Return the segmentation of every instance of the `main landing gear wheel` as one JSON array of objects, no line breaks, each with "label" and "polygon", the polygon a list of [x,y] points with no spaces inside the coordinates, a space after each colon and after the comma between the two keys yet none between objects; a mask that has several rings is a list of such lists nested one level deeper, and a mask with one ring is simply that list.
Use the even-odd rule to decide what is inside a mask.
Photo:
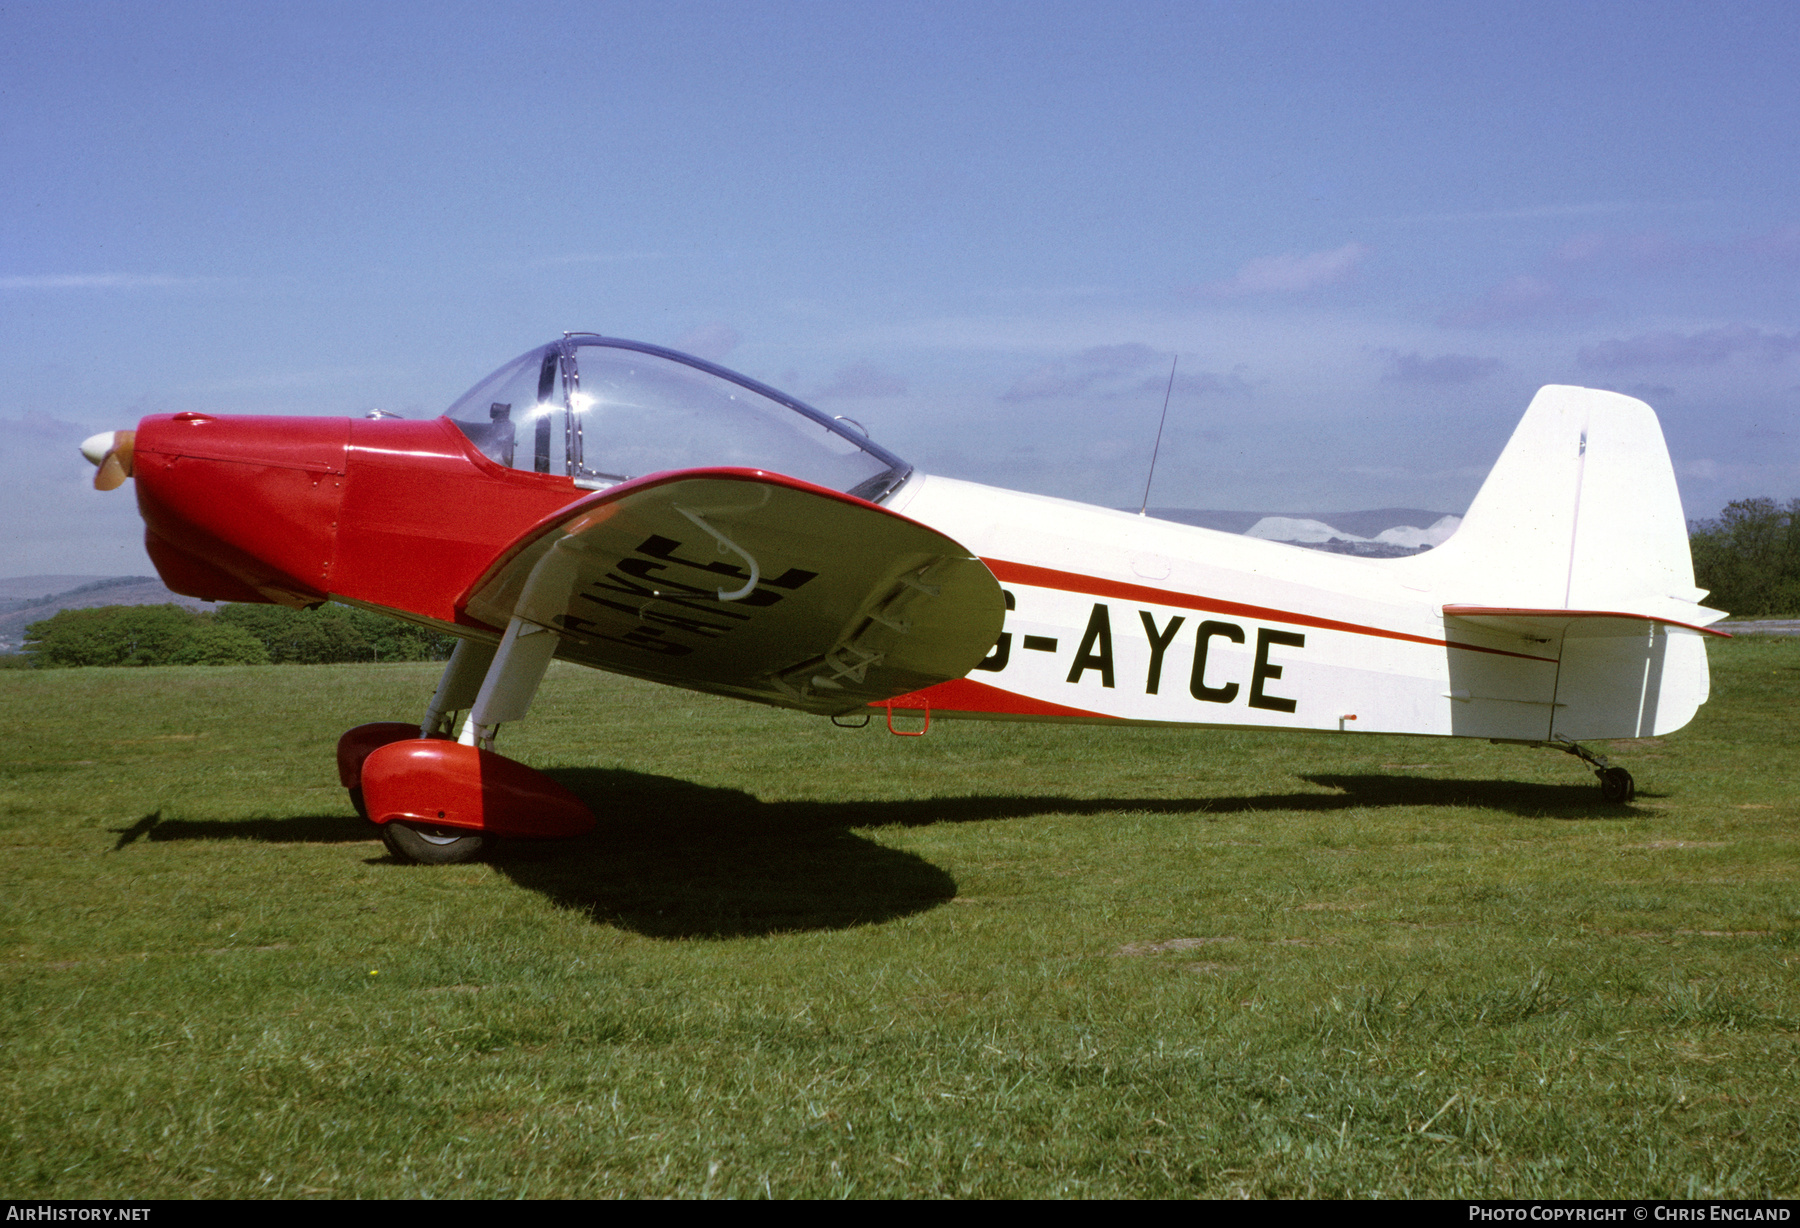
[{"label": "main landing gear wheel", "polygon": [[394,819],[382,826],[382,839],[389,852],[401,860],[430,865],[457,864],[473,860],[484,850],[485,838],[481,834],[453,828],[410,823]]},{"label": "main landing gear wheel", "polygon": [[417,725],[399,722],[378,722],[359,726],[347,731],[339,740],[335,751],[339,777],[348,794],[348,799],[358,815],[366,820],[370,819],[361,777],[363,766],[369,756],[381,747],[397,741],[415,739],[420,735]]},{"label": "main landing gear wheel", "polygon": [[441,739],[416,738],[387,744],[369,753],[362,767],[361,784],[369,814],[382,826],[384,842],[398,860],[433,865],[464,863],[490,850],[495,840],[571,838],[592,830],[595,821],[592,812],[580,798],[542,772],[484,749]]},{"label": "main landing gear wheel", "polygon": [[1630,803],[1635,797],[1635,786],[1632,776],[1623,768],[1609,767],[1598,773],[1600,779],[1601,791],[1603,800],[1610,803]]}]

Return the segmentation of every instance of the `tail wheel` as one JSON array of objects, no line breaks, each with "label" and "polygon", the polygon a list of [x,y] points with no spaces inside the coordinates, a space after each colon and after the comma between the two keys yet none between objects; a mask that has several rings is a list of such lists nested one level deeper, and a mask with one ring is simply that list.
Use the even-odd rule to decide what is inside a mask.
[{"label": "tail wheel", "polygon": [[1610,767],[1599,773],[1603,801],[1611,803],[1629,803],[1635,798],[1635,786],[1632,776],[1622,768]]},{"label": "tail wheel", "polygon": [[459,829],[410,823],[394,819],[382,826],[382,842],[396,858],[421,864],[436,865],[464,863],[474,859],[483,851],[485,840],[483,835]]}]

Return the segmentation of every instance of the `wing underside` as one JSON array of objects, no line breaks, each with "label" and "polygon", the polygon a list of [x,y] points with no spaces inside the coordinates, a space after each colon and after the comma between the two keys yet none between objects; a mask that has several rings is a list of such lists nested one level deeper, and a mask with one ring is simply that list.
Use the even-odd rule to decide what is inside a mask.
[{"label": "wing underside", "polygon": [[982,562],[948,536],[862,500],[762,471],[712,469],[661,474],[613,487],[582,500],[522,536],[457,604],[467,619],[497,630],[517,616],[558,634],[558,658],[666,683],[821,713],[840,713],[966,674],[999,637],[1005,607],[998,583]]}]

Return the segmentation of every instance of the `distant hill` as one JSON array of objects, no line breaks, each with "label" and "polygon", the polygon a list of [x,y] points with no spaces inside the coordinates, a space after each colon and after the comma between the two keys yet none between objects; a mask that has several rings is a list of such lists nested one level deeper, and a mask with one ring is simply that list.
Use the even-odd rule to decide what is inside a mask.
[{"label": "distant hill", "polygon": [[1409,508],[1395,508],[1360,511],[1321,512],[1315,511],[1290,512],[1278,511],[1263,512],[1212,510],[1177,508],[1150,508],[1148,516],[1238,534],[1245,533],[1259,521],[1271,517],[1287,519],[1320,521],[1353,535],[1372,539],[1385,530],[1408,525],[1424,529],[1449,513]]},{"label": "distant hill", "polygon": [[1147,514],[1155,518],[1232,533],[1245,534],[1326,551],[1376,557],[1393,557],[1415,554],[1442,543],[1460,524],[1460,516],[1421,509],[1396,508],[1343,512],[1257,512],[1154,507]]},{"label": "distant hill", "polygon": [[[0,653],[15,653],[21,650],[27,625],[51,617],[62,609],[123,605],[151,605],[173,603],[190,609],[208,611],[216,608],[215,604],[175,594],[154,577],[29,576],[0,581],[0,637]],[[77,583],[55,590],[56,583],[73,580]]]},{"label": "distant hill", "polygon": [[0,578],[0,611],[9,608],[9,603],[15,603],[22,600],[39,599],[74,589],[83,585],[113,578],[99,575],[85,574],[81,575],[35,575],[18,577]]}]

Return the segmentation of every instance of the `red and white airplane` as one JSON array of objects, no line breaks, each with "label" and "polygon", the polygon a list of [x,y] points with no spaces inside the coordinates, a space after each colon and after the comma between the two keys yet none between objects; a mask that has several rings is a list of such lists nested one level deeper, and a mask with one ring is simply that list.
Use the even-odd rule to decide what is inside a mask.
[{"label": "red and white airplane", "polygon": [[1578,742],[1662,734],[1684,726],[1709,693],[1703,634],[1723,614],[1700,605],[1672,466],[1653,410],[1618,393],[1552,385],[1538,393],[1453,538],[1426,553],[1389,560],[1338,555],[920,473],[852,425],[716,364],[652,345],[575,332],[519,357],[477,384],[436,421],[166,414],[85,442],[101,490],[134,477],[150,555],[170,589],[207,600],[356,605],[456,635],[459,643],[420,721],[353,728],[338,744],[340,779],[397,856],[440,863],[474,856],[485,837],[565,838],[592,827],[588,807],[546,775],[492,752],[497,728],[525,716],[551,659],[837,718],[882,708],[925,716],[1475,737],[1569,750],[1594,766],[1606,800],[1630,800],[1632,779]]}]

